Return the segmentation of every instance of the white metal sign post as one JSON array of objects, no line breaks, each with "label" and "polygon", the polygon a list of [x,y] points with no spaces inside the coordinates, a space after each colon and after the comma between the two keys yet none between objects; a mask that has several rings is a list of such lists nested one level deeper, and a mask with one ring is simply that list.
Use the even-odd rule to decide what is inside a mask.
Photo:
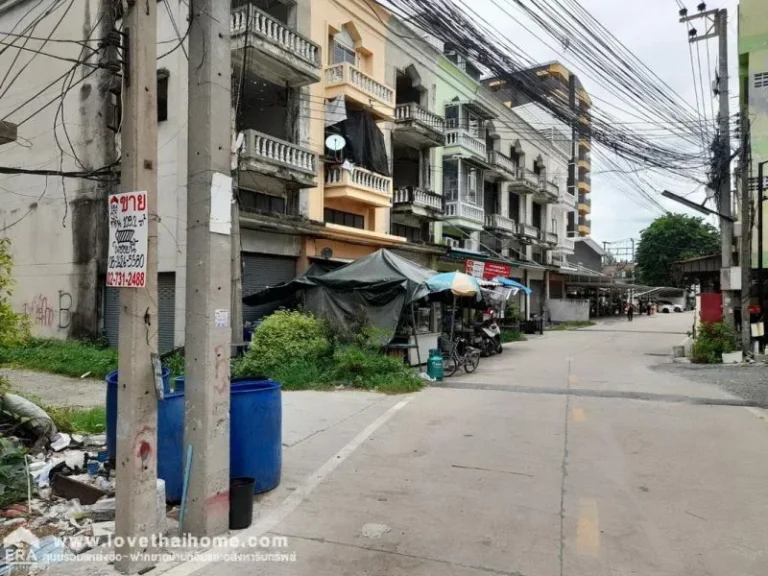
[{"label": "white metal sign post", "polygon": [[148,220],[147,191],[139,191],[109,195],[109,246],[107,276],[106,286],[124,288],[144,288],[146,284],[148,240]]}]

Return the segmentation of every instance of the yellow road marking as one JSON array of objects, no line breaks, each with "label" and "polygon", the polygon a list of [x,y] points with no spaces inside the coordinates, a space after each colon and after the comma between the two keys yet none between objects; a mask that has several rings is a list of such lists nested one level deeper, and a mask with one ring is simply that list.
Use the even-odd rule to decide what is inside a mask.
[{"label": "yellow road marking", "polygon": [[585,413],[583,409],[574,407],[572,410],[572,416],[574,421],[577,422],[584,422],[585,420]]},{"label": "yellow road marking", "polygon": [[587,499],[581,499],[579,503],[579,515],[577,527],[577,548],[580,554],[593,556],[597,556],[600,546],[600,535],[598,511],[598,505],[595,500]]}]

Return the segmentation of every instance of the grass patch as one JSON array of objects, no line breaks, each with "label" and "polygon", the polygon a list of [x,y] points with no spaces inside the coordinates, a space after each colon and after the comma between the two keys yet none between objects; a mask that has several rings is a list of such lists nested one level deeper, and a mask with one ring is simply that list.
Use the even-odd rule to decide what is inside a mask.
[{"label": "grass patch", "polygon": [[28,369],[74,377],[79,377],[90,372],[89,376],[95,378],[102,379],[112,370],[117,369],[118,357],[117,350],[93,344],[76,341],[37,339],[30,339],[25,345],[9,346],[0,346],[0,364],[16,368]]},{"label": "grass patch", "polygon": [[75,407],[49,407],[45,408],[46,412],[50,415],[58,430],[70,434],[75,433],[98,434],[105,433],[106,429],[106,409],[103,407],[81,408]]},{"label": "grass patch", "polygon": [[527,341],[526,337],[523,333],[519,331],[507,330],[501,330],[501,339],[502,343],[519,342],[523,341]]},{"label": "grass patch", "polygon": [[561,323],[548,328],[548,330],[556,331],[573,330],[579,329],[596,325],[596,322],[590,320],[586,321],[574,321]]}]

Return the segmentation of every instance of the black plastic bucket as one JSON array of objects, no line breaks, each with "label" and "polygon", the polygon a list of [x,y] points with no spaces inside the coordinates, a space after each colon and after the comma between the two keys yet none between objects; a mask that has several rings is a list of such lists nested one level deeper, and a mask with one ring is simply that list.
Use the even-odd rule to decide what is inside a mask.
[{"label": "black plastic bucket", "polygon": [[248,528],[252,524],[253,512],[254,488],[255,478],[240,477],[231,479],[230,484],[230,501],[229,528],[235,530]]}]

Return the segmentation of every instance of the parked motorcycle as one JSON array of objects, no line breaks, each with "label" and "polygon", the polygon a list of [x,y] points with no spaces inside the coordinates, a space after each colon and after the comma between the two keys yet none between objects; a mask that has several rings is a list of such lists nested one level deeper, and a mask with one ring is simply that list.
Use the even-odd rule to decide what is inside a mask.
[{"label": "parked motorcycle", "polygon": [[473,343],[476,347],[480,349],[483,357],[487,357],[493,354],[500,354],[503,350],[501,338],[501,331],[495,320],[492,317],[480,323],[475,324],[475,337]]}]

